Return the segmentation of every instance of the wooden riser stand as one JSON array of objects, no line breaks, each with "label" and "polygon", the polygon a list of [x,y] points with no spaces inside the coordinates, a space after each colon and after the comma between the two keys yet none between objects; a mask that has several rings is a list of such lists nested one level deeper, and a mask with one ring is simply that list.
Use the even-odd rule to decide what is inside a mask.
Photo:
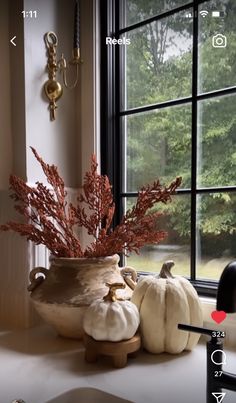
[{"label": "wooden riser stand", "polygon": [[113,363],[114,368],[122,368],[126,366],[127,362],[127,358],[128,354],[132,354],[132,355],[140,349],[141,345],[141,339],[138,333],[130,339],[119,342],[102,341],[98,341],[94,339],[90,336],[85,333],[83,338],[85,347],[85,360],[90,363],[96,362],[99,356],[103,355],[106,356],[111,356]]}]

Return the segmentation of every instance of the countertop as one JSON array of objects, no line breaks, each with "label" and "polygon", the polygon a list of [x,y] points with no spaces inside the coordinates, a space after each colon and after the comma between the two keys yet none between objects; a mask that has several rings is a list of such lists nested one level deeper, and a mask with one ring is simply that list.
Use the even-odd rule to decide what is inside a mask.
[{"label": "countertop", "polygon": [[[179,355],[162,354],[158,355],[152,355],[142,351],[134,358],[129,358],[127,366],[122,369],[114,369],[108,358],[101,358],[96,364],[89,364],[84,361],[84,348],[81,341],[65,339],[56,335],[52,329],[46,326],[41,326],[33,329],[12,331],[8,330],[0,330],[0,355],[1,359],[0,374],[0,403],[10,403],[15,399],[22,399],[27,403],[42,403],[51,402],[66,403],[115,402],[128,401],[138,403],[205,403],[206,355],[205,344],[200,344],[191,352],[185,352]],[[231,350],[224,349],[227,355],[227,364],[223,367],[227,371],[236,373],[236,348]],[[222,403],[236,403],[236,393],[225,391],[227,393]],[[117,396],[117,400],[104,394],[104,392]]]}]

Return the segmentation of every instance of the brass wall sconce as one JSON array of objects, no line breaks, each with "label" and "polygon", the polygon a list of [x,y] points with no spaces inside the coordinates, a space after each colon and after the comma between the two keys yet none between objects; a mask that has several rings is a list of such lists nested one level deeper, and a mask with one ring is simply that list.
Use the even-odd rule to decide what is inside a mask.
[{"label": "brass wall sconce", "polygon": [[[74,38],[72,58],[68,64],[63,54],[62,54],[60,59],[57,62],[57,57],[56,53],[58,44],[58,39],[56,34],[52,31],[46,32],[44,39],[46,44],[48,56],[47,68],[48,72],[48,81],[44,85],[44,90],[47,97],[49,101],[50,119],[51,121],[55,120],[55,111],[57,107],[56,101],[62,96],[63,92],[63,88],[59,81],[58,82],[56,78],[58,70],[62,74],[64,86],[68,89],[72,89],[75,88],[78,82],[79,70],[79,65],[81,62],[80,58],[79,35],[79,10],[78,1],[76,1],[75,8],[74,33]],[[73,83],[69,85],[67,78],[67,73],[70,66],[75,66],[76,75]]]}]

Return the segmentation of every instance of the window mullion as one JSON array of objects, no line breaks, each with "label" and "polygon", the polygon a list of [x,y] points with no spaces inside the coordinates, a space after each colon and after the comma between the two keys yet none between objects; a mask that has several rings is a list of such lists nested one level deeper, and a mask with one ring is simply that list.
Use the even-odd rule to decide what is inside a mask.
[{"label": "window mullion", "polygon": [[191,266],[190,277],[192,281],[196,281],[196,232],[197,228],[196,223],[196,204],[197,194],[196,190],[197,184],[197,129],[198,115],[197,106],[198,84],[198,5],[195,1],[193,9],[193,42],[192,65],[192,138],[191,151],[192,155],[191,176],[191,238],[191,257],[190,262]]}]

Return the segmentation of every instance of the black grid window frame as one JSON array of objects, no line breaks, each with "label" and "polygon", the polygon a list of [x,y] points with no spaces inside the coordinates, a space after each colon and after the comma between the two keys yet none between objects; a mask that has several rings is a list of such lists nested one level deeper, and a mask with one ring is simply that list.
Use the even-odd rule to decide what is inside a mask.
[{"label": "black grid window frame", "polygon": [[[216,296],[218,281],[196,280],[196,209],[197,195],[222,192],[236,192],[236,186],[232,186],[205,188],[197,188],[197,137],[198,105],[199,101],[232,94],[236,94],[236,86],[223,89],[202,94],[198,94],[198,41],[199,7],[202,4],[207,4],[211,0],[197,0],[186,2],[186,4],[167,11],[160,14],[121,29],[119,21],[122,1],[118,0],[102,0],[100,3],[101,33],[101,150],[101,173],[108,175],[113,187],[114,198],[116,205],[116,211],[113,223],[114,226],[119,223],[123,214],[123,199],[128,197],[133,198],[137,197],[137,192],[123,192],[122,185],[123,168],[122,142],[123,138],[122,133],[121,120],[123,116],[134,115],[143,112],[162,109],[168,107],[187,104],[192,104],[192,142],[191,147],[192,151],[191,160],[191,189],[179,189],[176,194],[189,194],[191,197],[191,270],[189,278],[191,282],[201,295],[210,296]],[[187,97],[130,109],[121,110],[120,93],[121,93],[120,80],[121,74],[120,70],[121,46],[106,46],[106,37],[110,37],[118,39],[121,35],[150,23],[172,15],[182,11],[187,11],[193,9],[193,25],[192,76],[192,95]],[[121,264],[125,263],[122,255],[121,257]]]}]

